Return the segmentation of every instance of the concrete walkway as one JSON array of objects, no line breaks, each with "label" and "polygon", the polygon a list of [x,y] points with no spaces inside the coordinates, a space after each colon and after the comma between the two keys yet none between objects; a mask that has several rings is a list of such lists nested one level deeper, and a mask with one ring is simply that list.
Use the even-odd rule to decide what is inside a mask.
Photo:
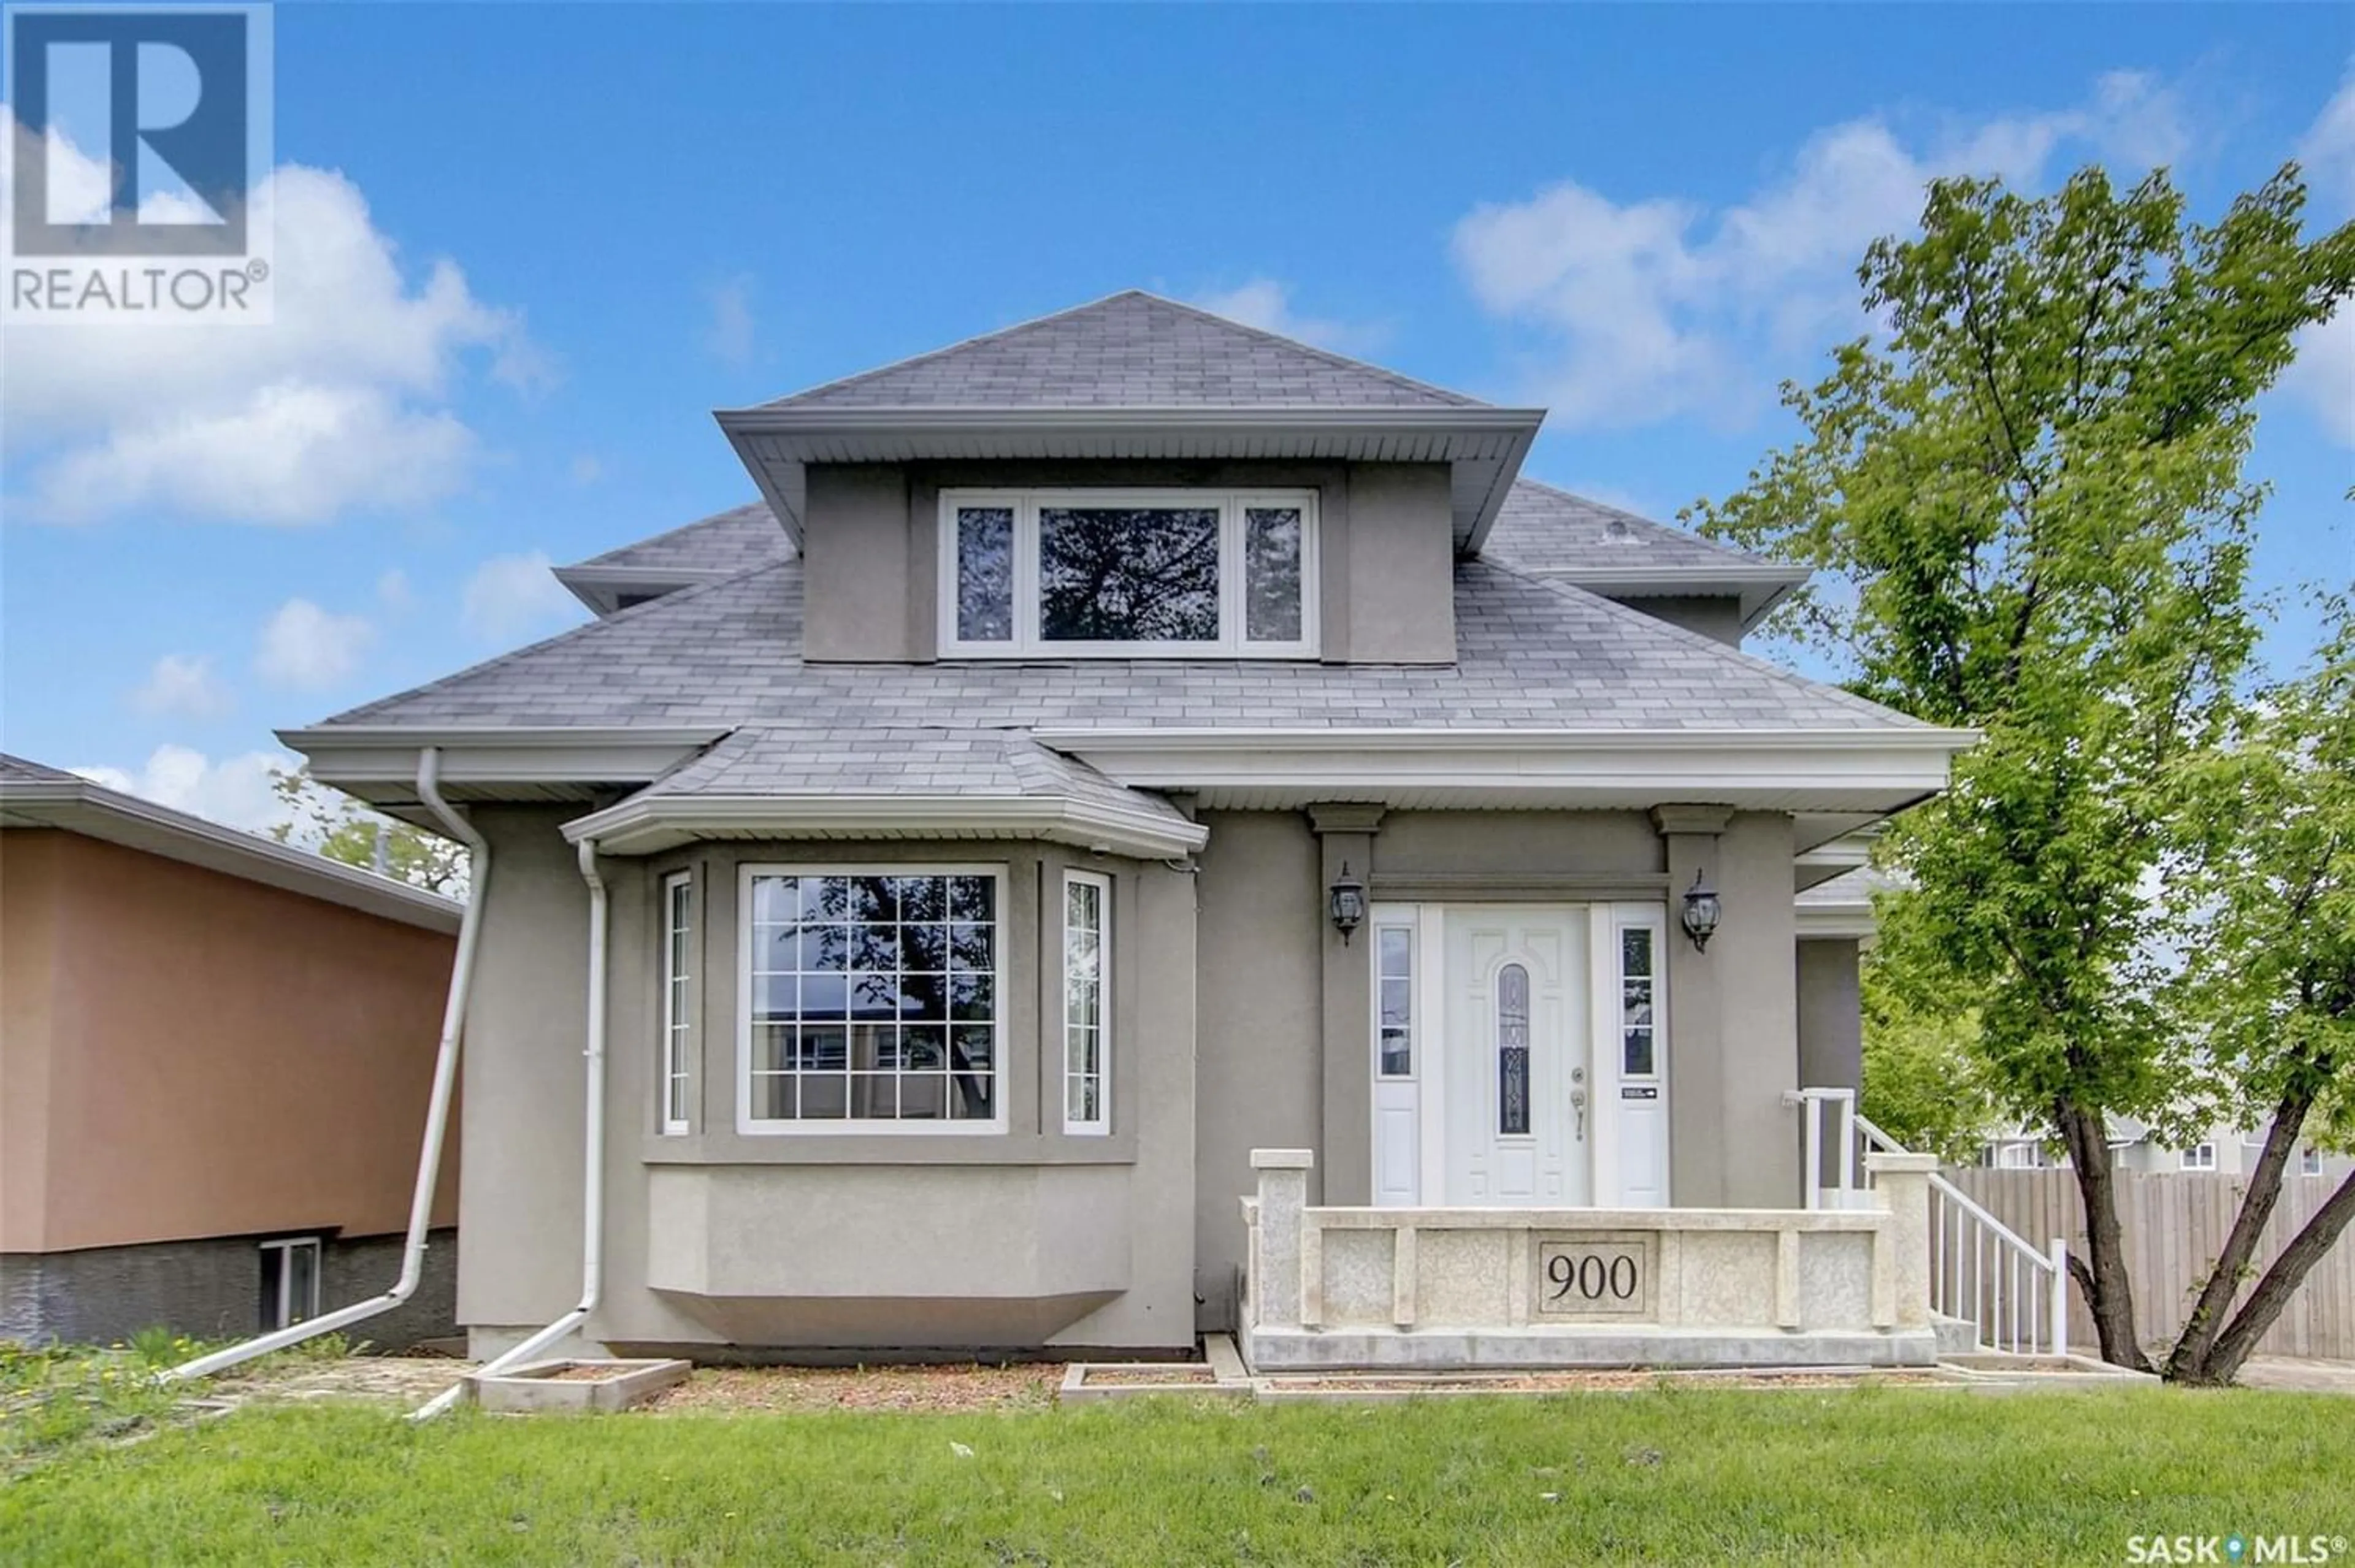
[{"label": "concrete walkway", "polygon": [[2243,1367],[2239,1381],[2244,1386],[2252,1388],[2355,1395],[2355,1361],[2272,1356],[2252,1357]]}]

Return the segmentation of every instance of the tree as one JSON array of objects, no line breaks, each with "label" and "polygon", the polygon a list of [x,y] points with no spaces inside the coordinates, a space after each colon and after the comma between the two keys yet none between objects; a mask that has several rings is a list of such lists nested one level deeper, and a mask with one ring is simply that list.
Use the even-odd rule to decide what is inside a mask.
[{"label": "tree", "polygon": [[1860,1109],[1877,1125],[1906,1148],[1935,1154],[1951,1164],[1973,1158],[2001,1115],[1993,1096],[1984,1085],[1974,1054],[1981,1027],[1976,1010],[1923,1012],[1910,1005],[1881,979],[1878,964],[1869,959],[1862,978],[1863,1072]]},{"label": "tree", "polygon": [[2245,717],[2231,748],[2188,772],[2184,796],[2195,842],[2180,872],[2186,960],[2176,987],[2179,1013],[2195,1027],[2224,1111],[2240,1125],[2270,1125],[2246,1197],[2165,1369],[2171,1381],[2228,1383],[2314,1265],[2355,1218],[2355,1176],[2345,1180],[2264,1271],[2237,1312],[2229,1317],[2301,1138],[2345,1147],[2355,1142],[2355,603],[2341,595],[2328,605],[2328,635],[2310,674],[2263,694]]},{"label": "tree", "polygon": [[2041,199],[1967,178],[1931,186],[1919,240],[1876,241],[1859,270],[1865,303],[1886,334],[1844,345],[1821,385],[1784,390],[1806,433],[1722,504],[1697,508],[1707,532],[1821,569],[1830,581],[1796,605],[1792,632],[1849,662],[1855,689],[1933,722],[1979,729],[1985,739],[1957,760],[1951,791],[1902,819],[1882,841],[1908,884],[1887,900],[1878,962],[1894,994],[1917,1010],[1979,1008],[1978,1061],[2002,1106],[2052,1130],[2072,1158],[2085,1211],[2088,1255],[2071,1260],[2108,1360],[2147,1369],[2135,1332],[2106,1134],[2111,1113],[2160,1118],[2191,1068],[2152,1000],[2164,912],[2147,892],[2179,841],[2179,773],[2211,752],[2230,729],[2254,636],[2243,587],[2249,528],[2264,491],[2243,475],[2258,396],[2287,365],[2297,328],[2326,318],[2355,281],[2355,225],[2309,243],[2299,237],[2305,190],[2291,166],[2203,226],[2161,172],[2121,194],[2094,168]]},{"label": "tree", "polygon": [[304,843],[325,858],[368,869],[378,869],[381,845],[384,875],[446,897],[464,898],[466,892],[468,863],[465,848],[455,843],[366,809],[347,797],[327,792],[314,783],[304,770],[272,770],[272,786],[288,816],[270,831],[282,843]]}]

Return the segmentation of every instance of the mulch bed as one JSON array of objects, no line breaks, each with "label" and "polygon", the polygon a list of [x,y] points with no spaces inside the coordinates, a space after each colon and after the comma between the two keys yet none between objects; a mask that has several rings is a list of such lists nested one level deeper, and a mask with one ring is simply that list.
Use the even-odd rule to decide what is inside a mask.
[{"label": "mulch bed", "polygon": [[663,1392],[639,1409],[655,1413],[739,1413],[774,1411],[846,1410],[950,1413],[1051,1407],[1065,1369],[1059,1363],[1039,1363],[1004,1367],[964,1365],[845,1369],[755,1368],[698,1368],[688,1380]]},{"label": "mulch bed", "polygon": [[1174,1361],[1165,1367],[1113,1369],[1092,1368],[1084,1376],[1084,1386],[1130,1386],[1215,1385],[1217,1376],[1209,1366]]}]

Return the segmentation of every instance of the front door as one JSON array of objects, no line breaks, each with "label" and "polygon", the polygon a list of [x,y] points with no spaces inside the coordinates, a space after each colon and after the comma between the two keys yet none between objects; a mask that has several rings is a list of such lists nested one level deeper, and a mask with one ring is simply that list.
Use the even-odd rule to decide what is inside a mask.
[{"label": "front door", "polygon": [[1592,1079],[1589,912],[1585,908],[1534,905],[1465,905],[1444,910],[1444,1195],[1445,1205],[1566,1207],[1591,1203],[1593,1102]]}]

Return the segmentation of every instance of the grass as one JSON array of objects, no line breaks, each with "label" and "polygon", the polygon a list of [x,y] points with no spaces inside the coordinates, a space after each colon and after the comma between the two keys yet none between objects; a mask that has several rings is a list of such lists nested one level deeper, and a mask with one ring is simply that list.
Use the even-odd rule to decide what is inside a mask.
[{"label": "grass", "polygon": [[668,1415],[502,1419],[464,1413],[425,1427],[352,1406],[259,1407],[131,1445],[83,1449],[0,1488],[0,1562],[14,1563],[715,1563],[743,1562],[1543,1563],[1600,1560],[1966,1563],[2121,1562],[2135,1534],[2355,1534],[2355,1405],[2331,1396],[2144,1390],[2001,1397],[1906,1389],[1746,1392],[1672,1389],[1631,1394],[1272,1408],[1168,1399],[1014,1414]]}]

